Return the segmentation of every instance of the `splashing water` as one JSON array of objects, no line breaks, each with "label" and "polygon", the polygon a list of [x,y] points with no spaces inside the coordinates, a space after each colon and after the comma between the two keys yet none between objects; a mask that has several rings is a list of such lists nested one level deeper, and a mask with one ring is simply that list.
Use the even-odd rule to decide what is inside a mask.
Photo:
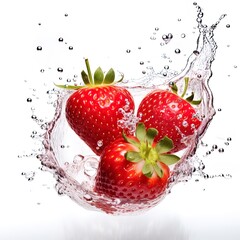
[{"label": "splashing water", "polygon": [[[156,199],[148,202],[143,200],[137,204],[131,204],[123,203],[118,199],[112,199],[98,194],[94,192],[94,183],[99,161],[99,157],[95,156],[86,145],[72,130],[69,126],[65,118],[65,104],[72,91],[56,91],[53,93],[57,96],[55,114],[53,120],[48,123],[41,124],[41,128],[45,131],[43,135],[43,152],[37,156],[46,169],[53,173],[57,180],[56,188],[59,194],[65,194],[82,206],[96,210],[102,210],[108,213],[115,214],[137,213],[151,208],[160,202],[170,191],[173,186],[180,182],[191,178],[194,171],[201,168],[202,163],[195,154],[198,145],[215,113],[213,105],[213,96],[208,84],[212,74],[211,69],[211,65],[214,59],[217,47],[214,38],[214,30],[220,22],[226,15],[222,15],[216,23],[210,26],[204,25],[202,22],[203,13],[200,7],[196,5],[198,17],[197,18],[199,34],[196,47],[188,58],[185,68],[178,74],[167,67],[164,67],[164,73],[152,70],[142,78],[129,81],[124,81],[123,86],[129,89],[134,98],[139,98],[141,94],[156,88],[167,89],[172,82],[176,82],[180,88],[183,88],[182,79],[187,76],[190,79],[188,91],[195,93],[196,99],[202,99],[201,104],[196,108],[198,116],[203,122],[193,137],[186,139],[188,147],[182,153],[181,160],[171,170],[171,176],[168,182],[168,186],[164,193]],[[139,120],[131,113],[126,113],[124,109],[120,109],[124,117],[118,124],[128,128],[134,133],[134,127]],[[168,34],[163,36],[164,44],[169,44],[173,36]],[[98,148],[103,144],[100,138],[98,144]],[[71,146],[67,148],[63,147],[70,142]],[[62,72],[62,67],[57,69]],[[130,54],[130,49],[126,51]],[[179,49],[175,50],[179,53]],[[141,65],[145,64],[141,61]]]}]

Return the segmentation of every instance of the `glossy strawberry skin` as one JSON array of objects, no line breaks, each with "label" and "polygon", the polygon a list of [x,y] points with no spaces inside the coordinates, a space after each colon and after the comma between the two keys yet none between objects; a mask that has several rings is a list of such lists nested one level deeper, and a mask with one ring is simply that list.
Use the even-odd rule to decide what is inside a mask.
[{"label": "glossy strawberry skin", "polygon": [[165,136],[169,137],[173,141],[174,145],[172,152],[176,152],[186,148],[186,144],[183,142],[185,137],[193,135],[200,125],[201,121],[197,118],[195,110],[191,104],[176,94],[169,91],[163,90],[155,90],[148,94],[141,102],[139,106],[137,115],[141,118],[141,121],[145,123],[146,127],[148,128],[152,127],[157,129],[159,133],[155,141],[157,141]]},{"label": "glossy strawberry skin", "polygon": [[[86,87],[79,89],[72,94],[67,101],[65,110],[67,122],[75,132],[92,150],[95,154],[100,155],[104,148],[110,143],[121,136],[123,129],[119,126],[118,121],[123,118],[123,114],[118,109],[123,108],[127,112],[134,111],[134,101],[129,91],[121,87],[108,85],[110,86],[101,86]],[[127,133],[129,130],[125,129]]]},{"label": "glossy strawberry skin", "polygon": [[158,177],[155,172],[150,178],[145,176],[142,172],[143,162],[133,163],[135,162],[129,162],[125,157],[125,153],[128,151],[135,151],[138,149],[130,143],[125,142],[124,139],[120,138],[106,147],[101,156],[97,174],[96,178],[95,189],[97,193],[103,194],[111,198],[117,198],[124,202],[137,204],[143,202],[155,199],[161,195],[166,188],[168,179],[170,174],[168,166],[161,162],[158,163],[163,171],[163,178]]}]

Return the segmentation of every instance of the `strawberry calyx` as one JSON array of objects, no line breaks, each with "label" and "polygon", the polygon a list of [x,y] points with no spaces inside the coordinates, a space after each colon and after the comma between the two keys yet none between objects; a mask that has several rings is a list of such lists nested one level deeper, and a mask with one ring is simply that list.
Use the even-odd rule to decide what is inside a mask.
[{"label": "strawberry calyx", "polygon": [[102,67],[98,67],[95,71],[93,75],[92,74],[90,66],[89,61],[88,59],[85,59],[85,63],[87,71],[87,73],[83,70],[82,69],[81,76],[83,81],[85,85],[81,86],[77,85],[70,85],[64,84],[66,85],[62,85],[54,84],[58,87],[70,90],[75,90],[80,89],[86,87],[102,86],[107,85],[112,85],[113,83],[117,83],[122,81],[124,76],[121,72],[121,78],[117,81],[114,82],[115,78],[115,72],[112,68],[105,74],[101,68]]},{"label": "strawberry calyx", "polygon": [[136,130],[136,137],[128,136],[123,132],[123,137],[125,141],[135,146],[138,149],[135,151],[128,151],[125,153],[125,157],[128,161],[136,163],[144,161],[144,166],[143,164],[142,172],[146,177],[151,178],[154,172],[161,178],[163,177],[163,171],[159,162],[169,165],[175,164],[180,158],[178,156],[171,154],[167,153],[174,147],[171,139],[166,136],[159,141],[160,142],[155,142],[154,139],[158,134],[158,131],[154,128],[146,129],[144,123],[138,123]]},{"label": "strawberry calyx", "polygon": [[[194,100],[194,92],[192,92],[190,96],[184,99],[188,102],[194,105],[199,105],[201,103],[202,99],[196,100]],[[180,97],[183,98],[185,97],[189,84],[189,77],[185,77],[184,80],[184,88],[182,93]],[[174,93],[178,95],[178,88],[175,82],[171,82],[170,85],[171,89]]]}]

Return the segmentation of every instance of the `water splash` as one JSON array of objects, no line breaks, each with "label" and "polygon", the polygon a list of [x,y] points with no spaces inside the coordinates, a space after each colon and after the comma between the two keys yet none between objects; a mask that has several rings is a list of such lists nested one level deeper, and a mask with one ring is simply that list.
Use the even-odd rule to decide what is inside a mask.
[{"label": "water splash", "polygon": [[[186,76],[190,78],[189,87],[188,92],[194,92],[197,99],[201,98],[202,102],[200,106],[196,108],[198,116],[202,119],[202,123],[195,135],[188,139],[188,148],[183,151],[181,159],[171,170],[171,174],[166,191],[157,199],[150,201],[143,200],[137,204],[124,203],[117,199],[112,199],[98,194],[94,192],[94,183],[99,161],[99,157],[92,155],[90,149],[75,135],[66,122],[64,109],[67,100],[71,93],[70,91],[56,92],[57,97],[55,114],[53,120],[44,124],[43,145],[44,149],[38,156],[43,166],[44,166],[53,173],[57,181],[56,188],[59,194],[66,194],[80,205],[90,209],[101,210],[113,214],[119,214],[138,213],[146,210],[158,204],[171,190],[174,185],[180,182],[191,178],[196,169],[202,172],[203,168],[202,163],[195,154],[197,148],[212,119],[216,112],[213,106],[213,95],[208,84],[212,75],[211,66],[214,60],[217,47],[214,37],[214,31],[219,23],[226,15],[222,15],[217,22],[210,26],[203,24],[203,14],[202,10],[198,5],[194,4],[197,9],[197,19],[199,34],[197,41],[196,47],[188,58],[184,69],[178,74],[167,66],[164,69],[164,75],[162,71],[159,72],[154,69],[149,67],[150,71],[141,78],[129,81],[124,81],[124,87],[128,88],[131,92],[134,98],[153,89],[159,88],[166,89],[174,82],[178,84],[180,89],[183,88],[182,83],[182,79]],[[125,115],[120,124],[128,125],[133,128],[138,120],[131,112],[131,116]],[[165,45],[169,43],[173,36],[168,34],[164,36]],[[71,147],[67,148],[61,147],[71,139]],[[125,51],[130,54],[130,48]],[[64,71],[59,66],[58,71]],[[98,143],[101,144],[101,138]],[[120,110],[124,112],[124,108]]]}]

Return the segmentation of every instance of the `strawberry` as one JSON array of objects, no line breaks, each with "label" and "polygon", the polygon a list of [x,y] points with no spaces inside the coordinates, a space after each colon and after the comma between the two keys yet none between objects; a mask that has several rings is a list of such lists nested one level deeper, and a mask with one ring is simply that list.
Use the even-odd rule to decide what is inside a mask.
[{"label": "strawberry", "polygon": [[65,111],[67,120],[70,126],[75,132],[92,150],[95,154],[100,155],[105,147],[122,135],[122,130],[129,131],[121,127],[119,123],[123,117],[123,112],[127,113],[134,112],[134,101],[129,91],[122,87],[112,85],[115,77],[115,73],[113,69],[110,69],[105,75],[100,67],[94,72],[94,79],[92,76],[88,60],[87,58],[85,61],[88,74],[82,71],[81,76],[86,86],[72,86],[56,85],[64,88],[77,90],[72,94],[71,94],[66,103]]},{"label": "strawberry", "polygon": [[136,130],[136,136],[123,134],[123,137],[116,140],[108,145],[104,150],[101,156],[99,165],[95,181],[95,190],[98,194],[102,194],[113,199],[117,198],[121,200],[121,203],[133,203],[131,204],[147,203],[160,197],[166,188],[170,172],[168,165],[176,163],[179,159],[179,157],[171,154],[166,154],[172,149],[173,145],[171,139],[164,137],[160,142],[155,142],[154,139],[158,132],[156,129],[152,128],[146,129],[144,123],[138,123]]},{"label": "strawberry", "polygon": [[175,83],[172,83],[172,91],[166,90],[162,90],[158,89],[151,92],[142,100],[139,106],[137,115],[146,126],[148,128],[152,127],[157,129],[159,133],[155,140],[158,141],[165,136],[168,136],[173,141],[174,147],[170,152],[176,152],[186,148],[187,144],[187,139],[194,134],[201,124],[201,120],[197,116],[195,108],[191,105],[197,105],[201,103],[201,100],[193,100],[194,94],[192,93],[188,98],[184,99],[182,98],[185,96],[188,86],[189,78],[185,77],[185,86],[182,95],[178,97],[177,93],[178,89]]}]

